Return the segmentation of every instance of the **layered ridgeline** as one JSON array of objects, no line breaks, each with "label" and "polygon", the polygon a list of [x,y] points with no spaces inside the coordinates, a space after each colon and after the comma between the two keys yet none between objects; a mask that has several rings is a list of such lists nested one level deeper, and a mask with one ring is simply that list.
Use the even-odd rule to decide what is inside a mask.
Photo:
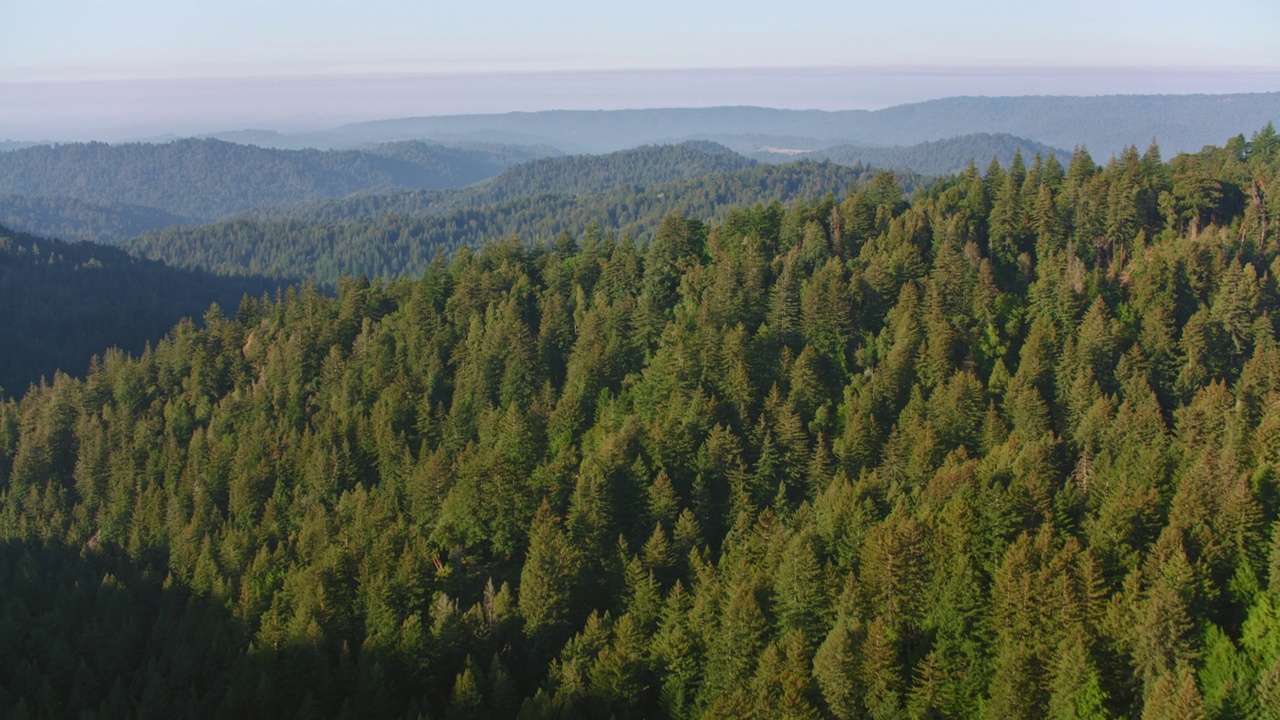
[{"label": "layered ridgeline", "polygon": [[715,143],[689,142],[681,144],[644,146],[607,154],[546,157],[512,166],[492,178],[465,188],[451,191],[404,190],[367,193],[348,198],[324,200],[286,207],[264,208],[247,213],[243,217],[268,220],[283,219],[332,222],[377,220],[387,215],[444,215],[463,208],[475,208],[525,197],[551,195],[573,197],[603,193],[622,187],[637,188],[689,180],[751,168],[756,162]]},{"label": "layered ridgeline", "polygon": [[1280,204],[1261,189],[1280,184],[1280,148],[1273,133],[1167,163],[1130,151],[1099,169],[1081,152],[1068,165],[997,166],[952,177],[910,200],[883,174],[836,200],[741,208],[711,226],[674,214],[661,222],[649,247],[587,235],[533,250],[514,242],[492,243],[389,285],[347,280],[333,299],[305,289],[176,330],[136,359],[112,353],[81,382],[64,376],[0,407],[0,711],[9,716],[245,715],[411,717],[1247,717],[1280,713],[1280,346],[1277,341]]},{"label": "layered ridgeline", "polygon": [[344,147],[414,138],[503,142],[544,143],[569,152],[608,152],[644,144],[701,139],[723,143],[742,153],[758,152],[766,146],[817,149],[843,144],[858,146],[906,146],[976,133],[1005,133],[1063,149],[1083,145],[1103,158],[1121,152],[1125,147],[1158,138],[1168,151],[1193,152],[1245,128],[1257,128],[1280,117],[1280,92],[1209,95],[1128,95],[1094,96],[953,97],[894,106],[878,110],[788,110],[753,107],[664,108],[599,111],[556,111],[407,118],[356,123],[328,131],[305,134],[291,139],[323,147]]},{"label": "layered ridgeline", "polygon": [[156,342],[183,317],[203,317],[214,302],[231,314],[246,294],[256,296],[275,291],[276,283],[257,278],[216,277],[199,271],[173,269],[155,261],[140,260],[116,248],[88,243],[69,244],[13,232],[0,226],[0,380],[0,394],[20,396],[31,383],[53,379],[56,370],[82,376],[89,368],[91,357],[116,347],[132,353],[140,353],[148,342]]},{"label": "layered ridgeline", "polygon": [[[17,195],[0,195],[0,220],[21,230],[64,238],[116,242],[166,227],[187,226],[240,214],[260,218],[367,219],[395,212],[403,214],[437,214],[538,194],[580,195],[609,190],[622,185],[647,186],[749,168],[755,162],[710,142],[648,147],[604,155],[537,159],[536,155],[555,152],[547,148],[494,147],[462,149],[418,142],[391,143],[367,152],[335,152],[270,150],[209,140],[186,140],[164,145],[73,145],[33,148],[8,160],[0,156],[0,171],[13,171],[0,189]],[[481,186],[457,190],[494,176]]]},{"label": "layered ridgeline", "polygon": [[[552,244],[561,233],[599,232],[601,228],[647,243],[664,215],[677,211],[703,219],[724,219],[733,206],[756,203],[786,202],[833,193],[842,197],[855,182],[875,175],[872,170],[809,162],[780,165],[753,165],[748,160],[746,169],[715,173],[657,185],[614,185],[622,176],[609,176],[611,189],[579,195],[563,192],[593,189],[597,184],[563,180],[550,186],[562,194],[548,192],[536,183],[521,183],[522,193],[507,189],[517,184],[500,175],[494,189],[487,184],[449,195],[415,193],[365,196],[294,209],[288,219],[240,219],[204,226],[176,228],[145,234],[126,244],[132,252],[178,266],[232,274],[250,273],[287,277],[309,277],[330,285],[343,274],[390,278],[420,274],[437,254],[448,254],[492,240],[515,238],[527,245]],[[917,176],[903,176],[913,190],[923,184]],[[522,176],[523,167],[508,172]]]},{"label": "layered ridgeline", "polygon": [[387,188],[435,189],[460,187],[491,177],[507,167],[542,155],[547,149],[488,146],[456,147],[416,142],[389,143],[367,151],[275,150],[214,140],[185,139],[163,144],[132,143],[128,144],[78,143],[24,148],[0,154],[0,195],[16,195],[31,198],[64,198],[104,206],[132,206],[188,218],[215,220],[258,207],[289,205]]},{"label": "layered ridgeline", "polygon": [[[387,144],[370,151],[331,152],[270,150],[209,140],[186,140],[163,145],[69,145],[33,148],[0,162],[0,171],[10,171],[7,180],[0,182],[0,195],[0,222],[23,232],[64,239],[114,243],[166,227],[189,226],[234,215],[261,219],[370,220],[389,214],[440,215],[535,195],[583,196],[628,187],[649,186],[750,169],[755,162],[716,143],[694,141],[673,145],[646,146],[602,155],[534,157],[556,152],[546,147],[523,148],[495,146],[460,148],[411,141]],[[918,146],[897,148],[834,147],[823,150],[754,153],[757,158],[772,162],[827,159],[859,169],[874,167],[934,175],[960,171],[971,161],[997,157],[1007,165],[1018,151],[1026,157],[1056,152],[1050,147],[1008,136],[972,135]]]}]

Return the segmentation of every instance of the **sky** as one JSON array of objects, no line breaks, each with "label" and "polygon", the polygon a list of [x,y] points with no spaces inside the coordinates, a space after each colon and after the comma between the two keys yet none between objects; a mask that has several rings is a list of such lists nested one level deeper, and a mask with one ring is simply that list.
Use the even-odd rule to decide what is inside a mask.
[{"label": "sky", "polygon": [[1274,0],[1158,1],[1117,0],[944,2],[789,2],[754,0],[474,0],[446,3],[435,0],[36,0],[0,0],[6,33],[0,45],[0,138],[36,138],[41,134],[126,136],[132,133],[214,131],[249,124],[289,129],[397,115],[544,109],[733,104],[836,109],[877,107],[956,94],[1105,94],[1119,92],[1239,92],[1280,90],[1280,4]]}]

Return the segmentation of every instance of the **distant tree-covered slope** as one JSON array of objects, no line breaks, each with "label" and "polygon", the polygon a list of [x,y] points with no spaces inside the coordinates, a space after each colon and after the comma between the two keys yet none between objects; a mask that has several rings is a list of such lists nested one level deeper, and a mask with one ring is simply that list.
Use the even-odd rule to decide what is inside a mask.
[{"label": "distant tree-covered slope", "polygon": [[505,168],[538,159],[559,157],[563,153],[547,145],[535,146],[489,143],[452,143],[447,145],[413,140],[384,143],[363,150],[372,154],[407,162],[446,181],[448,184],[430,184],[422,187],[462,187],[490,177]]},{"label": "distant tree-covered slope", "polygon": [[201,317],[214,302],[231,315],[245,294],[256,296],[275,289],[278,283],[261,279],[217,277],[200,271],[175,269],[158,262],[138,259],[114,248],[92,243],[66,243],[14,232],[0,226],[0,389],[17,395],[42,377],[51,379],[57,370],[79,376],[88,369],[90,358],[115,346],[136,354],[148,342],[155,342],[182,317]]},{"label": "distant tree-covered slope", "polygon": [[1071,153],[1047,145],[1006,134],[979,133],[903,147],[872,148],[843,145],[802,153],[759,153],[756,157],[773,161],[792,161],[799,159],[829,160],[844,165],[862,165],[891,170],[907,170],[926,175],[946,175],[961,172],[972,161],[983,167],[994,157],[1002,164],[1009,165],[1017,152],[1029,160],[1038,154],[1045,158],[1054,153],[1062,162],[1069,161]]},{"label": "distant tree-covered slope", "polygon": [[169,226],[199,224],[199,220],[175,215],[152,208],[115,203],[97,204],[66,197],[30,197],[15,195],[0,195],[0,224],[17,231],[39,236],[71,241],[82,240],[105,244],[115,244],[148,231],[161,229]]},{"label": "distant tree-covered slope", "polygon": [[419,216],[444,214],[467,204],[459,197],[470,193],[470,189],[448,190],[385,190],[354,194],[346,197],[311,201],[290,206],[259,208],[246,212],[225,221],[250,220],[267,222],[285,220],[330,223],[375,221],[387,215]]},{"label": "distant tree-covered slope", "polygon": [[[522,196],[490,204],[465,207],[439,215],[375,215],[360,204],[385,210],[387,199],[377,196],[339,201],[343,212],[356,219],[344,221],[326,204],[312,208],[316,219],[301,217],[282,220],[239,219],[203,226],[169,229],[140,236],[126,245],[132,252],[178,266],[205,269],[214,272],[308,277],[331,284],[344,274],[395,277],[420,273],[437,253],[446,253],[515,235],[525,243],[550,242],[562,232],[577,234],[592,224],[632,235],[645,242],[663,216],[677,210],[701,219],[722,219],[731,206],[757,203],[790,202],[798,198],[844,193],[857,181],[873,173],[827,163],[804,162],[786,165],[766,165],[651,186],[620,186],[609,191],[580,196],[542,194]],[[429,210],[432,196],[419,196]]]},{"label": "distant tree-covered slope", "polygon": [[[340,199],[317,201],[284,208],[261,208],[246,215],[257,219],[372,220],[388,214],[416,215],[441,215],[467,208],[474,208],[531,196],[552,195],[571,197],[605,193],[621,186],[632,188],[694,179],[709,175],[747,169],[755,165],[753,161],[715,143],[693,141],[677,145],[647,146],[600,155],[583,155],[541,158],[514,165],[494,177],[463,189],[452,191],[427,190],[372,192]],[[390,144],[383,149],[400,145]]]},{"label": "distant tree-covered slope", "polygon": [[694,141],[673,145],[653,145],[601,155],[583,155],[538,159],[511,167],[469,191],[474,197],[469,203],[506,200],[521,196],[542,193],[577,196],[607,191],[619,186],[645,186],[691,179],[707,175],[743,170],[754,165],[753,161],[715,143]]},{"label": "distant tree-covered slope", "polygon": [[489,177],[522,158],[516,152],[466,149],[423,143],[398,143],[369,151],[274,150],[213,140],[186,139],[164,144],[72,144],[30,147],[0,154],[0,194],[69,197],[92,203],[139,205],[182,216],[214,220],[256,207],[286,205],[375,189],[460,187]]}]

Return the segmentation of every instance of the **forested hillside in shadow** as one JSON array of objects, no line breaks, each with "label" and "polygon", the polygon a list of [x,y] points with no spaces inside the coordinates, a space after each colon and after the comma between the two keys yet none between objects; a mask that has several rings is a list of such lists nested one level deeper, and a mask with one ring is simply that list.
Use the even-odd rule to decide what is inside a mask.
[{"label": "forested hillside in shadow", "polygon": [[90,368],[90,359],[114,347],[133,353],[141,352],[148,342],[156,342],[183,317],[201,318],[216,302],[225,314],[233,314],[243,296],[274,295],[280,281],[251,277],[219,277],[198,271],[174,269],[157,262],[137,259],[118,249],[91,243],[70,244],[13,232],[0,226],[0,369],[0,390],[19,397],[30,383],[53,379],[55,370],[81,376]]}]

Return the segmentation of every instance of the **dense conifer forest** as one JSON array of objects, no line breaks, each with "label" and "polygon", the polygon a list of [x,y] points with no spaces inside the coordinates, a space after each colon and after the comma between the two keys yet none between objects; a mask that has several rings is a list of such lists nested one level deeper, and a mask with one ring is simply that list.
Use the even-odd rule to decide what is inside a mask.
[{"label": "dense conifer forest", "polygon": [[860,178],[841,196],[743,204],[716,217],[668,212],[643,244],[608,221],[534,245],[509,236],[377,279],[341,277],[332,296],[309,284],[176,325],[165,339],[134,355],[110,351],[80,380],[64,374],[0,403],[0,713],[8,717],[198,717],[1217,718],[1280,717],[1280,190],[1280,141],[1271,127],[1171,161],[1133,147],[1100,166],[1082,150],[1064,167],[1051,157],[971,168],[910,195],[890,173]]},{"label": "dense conifer forest", "polygon": [[[434,193],[402,193],[351,198],[297,208],[288,219],[242,218],[204,226],[174,228],[143,234],[124,245],[136,254],[178,266],[226,274],[251,274],[284,277],[308,277],[332,286],[342,275],[393,278],[419,275],[437,253],[450,253],[494,239],[516,237],[528,244],[552,244],[560,234],[602,233],[606,227],[618,238],[628,236],[644,245],[651,239],[664,216],[676,212],[707,219],[724,219],[733,208],[744,204],[801,201],[838,190],[842,196],[858,181],[874,176],[872,169],[806,161],[782,165],[755,165],[736,171],[713,173],[656,185],[610,184],[603,190],[583,195],[546,193],[539,184],[524,185],[528,193],[494,202],[487,186],[480,186],[447,197]],[[918,176],[903,174],[904,185],[914,189],[925,184]]]}]

